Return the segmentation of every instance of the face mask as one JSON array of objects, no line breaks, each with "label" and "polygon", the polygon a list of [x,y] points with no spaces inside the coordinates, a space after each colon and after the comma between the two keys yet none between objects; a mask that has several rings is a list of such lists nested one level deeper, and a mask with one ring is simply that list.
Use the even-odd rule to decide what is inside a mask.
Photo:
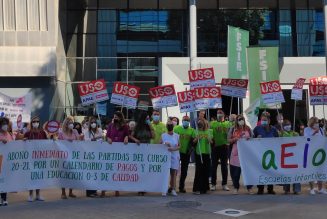
[{"label": "face mask", "polygon": [[282,128],[286,131],[291,131],[291,125],[287,125]]},{"label": "face mask", "polygon": [[151,123],[150,119],[146,119],[146,122],[144,122],[148,125],[152,124]]},{"label": "face mask", "polygon": [[203,128],[203,124],[202,123],[198,123],[198,128],[201,129]]},{"label": "face mask", "polygon": [[71,131],[74,127],[74,124],[69,124],[68,127]]},{"label": "face mask", "polygon": [[182,123],[184,128],[188,128],[189,126],[189,121],[182,121]]},{"label": "face mask", "polygon": [[8,129],[8,125],[3,125],[2,128],[2,130],[6,132]]},{"label": "face mask", "polygon": [[33,121],[32,126],[34,128],[38,128],[39,127],[39,123],[38,122],[34,123]]},{"label": "face mask", "polygon": [[239,122],[238,120],[238,125],[240,126],[244,126],[245,122],[244,120],[240,120]]},{"label": "face mask", "polygon": [[268,125],[268,121],[264,120],[262,122],[261,120],[261,125],[266,126]]},{"label": "face mask", "polygon": [[319,129],[319,123],[315,123],[313,126],[314,129]]},{"label": "face mask", "polygon": [[177,124],[177,122],[176,121],[172,121],[173,126],[176,126]]},{"label": "face mask", "polygon": [[113,123],[118,123],[120,121],[117,119],[112,120],[115,122]]},{"label": "face mask", "polygon": [[91,123],[91,128],[93,128],[93,129],[97,127],[97,124],[95,123]]},{"label": "face mask", "polygon": [[173,131],[173,127],[174,128],[173,124],[168,124],[166,127],[168,131]]},{"label": "face mask", "polygon": [[224,114],[217,114],[217,118],[220,119],[224,117]]},{"label": "face mask", "polygon": [[159,115],[154,115],[152,116],[153,120],[153,121],[158,122],[160,118]]}]

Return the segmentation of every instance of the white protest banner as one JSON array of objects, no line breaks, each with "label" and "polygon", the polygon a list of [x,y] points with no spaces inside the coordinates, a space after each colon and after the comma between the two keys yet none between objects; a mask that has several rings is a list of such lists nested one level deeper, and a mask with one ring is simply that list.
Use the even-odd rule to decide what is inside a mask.
[{"label": "white protest banner", "polygon": [[234,79],[222,78],[221,85],[221,93],[222,95],[234,97],[239,98],[246,98],[246,94],[248,85],[248,80],[246,79]]},{"label": "white protest banner", "polygon": [[108,93],[106,88],[106,84],[103,78],[99,80],[96,80],[89,82],[78,84],[79,96],[80,94],[82,104],[83,106],[92,104],[97,102],[101,102],[109,99]]},{"label": "white protest banner", "polygon": [[194,90],[191,90],[187,91],[179,92],[177,93],[180,110],[181,113],[190,112],[191,112],[195,111],[195,107]]},{"label": "white protest banner", "polygon": [[33,141],[13,141],[4,145],[0,142],[0,159],[1,163],[0,176],[0,192],[23,191],[31,189],[60,188],[64,187],[68,188],[102,190],[124,191],[167,192],[171,156],[165,145],[133,144],[114,143],[110,145],[106,142],[80,141],[69,142],[65,141],[39,140]]},{"label": "white protest banner", "polygon": [[291,99],[296,100],[302,100],[303,93],[302,89],[303,91],[303,86],[305,82],[306,79],[304,78],[299,78],[294,85],[292,89],[291,98]]},{"label": "white protest banner", "polygon": [[237,144],[239,157],[242,170],[242,175],[245,185],[258,185],[281,184],[306,183],[312,181],[327,181],[327,162],[326,158],[327,146],[327,138],[322,136],[315,136],[310,138],[304,137],[269,138],[254,139],[250,140],[240,140]]},{"label": "white protest banner", "polygon": [[195,104],[196,109],[201,110],[201,109],[222,108],[221,92],[220,87],[203,87],[199,88],[195,88],[194,90]]},{"label": "white protest banner", "polygon": [[327,80],[327,76],[321,76],[319,77],[315,77],[310,79],[309,89],[310,97],[310,104],[313,105],[326,105],[327,103]]},{"label": "white protest banner", "polygon": [[190,89],[193,90],[194,88],[203,87],[213,87],[215,86],[215,82],[214,69],[212,68],[206,68],[202,69],[190,70],[188,73],[190,85]]},{"label": "white protest banner", "polygon": [[277,104],[285,102],[284,98],[280,84],[278,80],[274,80],[276,81],[262,82],[260,84],[260,88],[262,96],[263,103],[266,104]]},{"label": "white protest banner", "polygon": [[131,85],[124,83],[119,82],[115,82],[113,86],[113,89],[111,99],[110,101],[111,103],[127,107],[134,109],[137,107],[137,103],[140,91],[140,88],[136,86]]},{"label": "white protest banner", "polygon": [[177,106],[178,104],[175,90],[174,85],[166,85],[164,86],[154,87],[149,90],[150,97],[152,101],[153,108],[157,109],[162,108],[174,106]]},{"label": "white protest banner", "polygon": [[30,122],[31,116],[32,96],[31,92],[22,97],[18,97],[18,98],[14,97],[10,97],[4,94],[0,93],[0,116],[8,117],[13,122],[14,130],[17,126],[18,125],[22,125],[18,123]]}]

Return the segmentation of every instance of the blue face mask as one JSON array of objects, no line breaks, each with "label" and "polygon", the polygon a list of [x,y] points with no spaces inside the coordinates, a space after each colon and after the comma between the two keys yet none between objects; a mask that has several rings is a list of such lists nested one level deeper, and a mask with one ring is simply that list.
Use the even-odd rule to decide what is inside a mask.
[{"label": "blue face mask", "polygon": [[264,120],[266,121],[261,121],[261,125],[266,126],[268,125],[268,121]]},{"label": "blue face mask", "polygon": [[190,121],[182,121],[182,123],[184,128],[188,128],[190,123],[188,122]]},{"label": "blue face mask", "polygon": [[160,116],[158,115],[154,115],[152,116],[153,120],[153,121],[158,122],[160,118]]}]

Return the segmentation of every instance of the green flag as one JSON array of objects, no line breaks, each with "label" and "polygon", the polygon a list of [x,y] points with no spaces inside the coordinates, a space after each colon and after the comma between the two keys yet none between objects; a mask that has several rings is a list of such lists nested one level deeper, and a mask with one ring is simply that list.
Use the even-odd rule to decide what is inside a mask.
[{"label": "green flag", "polygon": [[249,32],[236,27],[228,26],[228,68],[229,78],[240,79],[247,79],[246,53],[246,49],[249,45]]},{"label": "green flag", "polygon": [[249,80],[250,103],[253,103],[257,98],[261,99],[260,82],[264,82],[268,81],[279,80],[279,72],[278,51],[278,47],[249,47],[247,49]]}]

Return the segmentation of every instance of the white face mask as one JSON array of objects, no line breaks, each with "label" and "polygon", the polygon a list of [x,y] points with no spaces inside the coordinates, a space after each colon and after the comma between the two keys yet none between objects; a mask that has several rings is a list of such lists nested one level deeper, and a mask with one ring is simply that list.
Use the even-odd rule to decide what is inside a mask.
[{"label": "white face mask", "polygon": [[74,124],[69,124],[68,127],[71,131],[74,127]]},{"label": "white face mask", "polygon": [[8,125],[3,125],[2,128],[2,130],[6,132],[8,129]]},{"label": "white face mask", "polygon": [[291,125],[287,125],[283,127],[285,131],[291,131]]},{"label": "white face mask", "polygon": [[39,123],[32,123],[32,127],[36,129],[37,128],[39,127]]},{"label": "white face mask", "polygon": [[91,128],[93,128],[93,129],[97,127],[97,124],[95,123],[91,123]]},{"label": "white face mask", "polygon": [[244,126],[245,122],[244,120],[240,120],[239,122],[238,120],[238,125],[240,126]]},{"label": "white face mask", "polygon": [[315,123],[313,126],[314,129],[319,129],[319,123]]},{"label": "white face mask", "polygon": [[177,124],[177,122],[176,121],[172,121],[173,126],[176,126]]}]

